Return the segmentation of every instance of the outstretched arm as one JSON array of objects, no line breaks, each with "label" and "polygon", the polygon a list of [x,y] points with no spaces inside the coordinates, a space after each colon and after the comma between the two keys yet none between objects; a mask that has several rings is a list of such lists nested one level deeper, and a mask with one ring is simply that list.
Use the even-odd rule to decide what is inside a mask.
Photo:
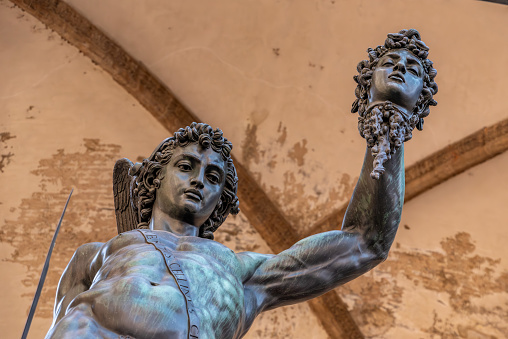
[{"label": "outstretched arm", "polygon": [[386,259],[400,221],[404,192],[403,145],[398,151],[386,165],[386,171],[377,181],[370,177],[373,165],[373,160],[370,150],[367,149],[361,174],[344,218],[341,231],[331,231],[311,236],[300,241],[289,249],[264,261],[246,284],[246,289],[259,312],[277,307],[307,300],[322,294],[365,273]]},{"label": "outstretched arm", "polygon": [[52,329],[60,319],[64,316],[68,306],[77,295],[89,289],[92,282],[93,276],[90,271],[95,269],[92,266],[94,259],[104,243],[89,243],[81,246],[77,249],[63,273],[58,286],[54,309],[54,316],[52,326]]}]

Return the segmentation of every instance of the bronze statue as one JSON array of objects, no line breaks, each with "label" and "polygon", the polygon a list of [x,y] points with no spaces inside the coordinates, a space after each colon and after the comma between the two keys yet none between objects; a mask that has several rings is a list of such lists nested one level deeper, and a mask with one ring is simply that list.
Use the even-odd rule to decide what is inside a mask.
[{"label": "bronze statue", "polygon": [[[404,30],[397,34],[391,34],[384,46],[368,51],[372,60],[360,62],[359,68],[357,98],[352,110],[360,113],[359,128],[373,152],[367,151],[360,176],[343,222],[342,229],[314,235],[300,241],[289,249],[276,255],[247,252],[235,253],[213,239],[213,234],[229,214],[238,214],[237,175],[230,154],[232,144],[223,137],[222,132],[202,123],[194,123],[178,131],[160,144],[149,158],[135,165],[126,159],[118,160],[114,172],[115,203],[119,235],[105,243],[89,243],[78,248],[62,276],[57,293],[53,324],[46,338],[215,338],[219,339],[240,338],[246,334],[257,315],[264,311],[316,297],[363,274],[386,259],[400,221],[404,192],[403,141],[409,140],[413,126],[421,127],[437,89],[433,80],[436,73],[427,57],[427,49],[416,30]],[[375,181],[369,175],[374,169],[372,153],[377,158],[381,152],[392,160],[386,162],[386,172]],[[376,159],[378,168],[383,161]]]}]

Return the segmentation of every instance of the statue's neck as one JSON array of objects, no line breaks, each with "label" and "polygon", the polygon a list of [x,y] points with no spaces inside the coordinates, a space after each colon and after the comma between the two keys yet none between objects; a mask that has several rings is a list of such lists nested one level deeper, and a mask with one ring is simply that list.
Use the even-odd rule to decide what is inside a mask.
[{"label": "statue's neck", "polygon": [[154,208],[152,212],[152,216],[150,221],[149,228],[152,230],[162,230],[173,233],[173,234],[183,236],[199,236],[199,227],[183,221],[175,219],[164,213],[154,205]]}]

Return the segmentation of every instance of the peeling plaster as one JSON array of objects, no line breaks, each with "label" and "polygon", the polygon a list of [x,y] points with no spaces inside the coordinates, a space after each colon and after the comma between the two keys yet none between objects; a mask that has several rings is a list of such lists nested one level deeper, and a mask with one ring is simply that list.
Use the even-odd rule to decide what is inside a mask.
[{"label": "peeling plaster", "polygon": [[283,126],[282,120],[279,124],[277,132],[280,134],[278,138],[277,139],[277,143],[278,143],[282,146],[285,142],[287,138],[287,130],[286,126]]},{"label": "peeling plaster", "polygon": [[346,173],[342,174],[340,182],[330,186],[329,192],[323,192],[315,185],[311,194],[306,194],[306,186],[299,177],[307,177],[310,175],[302,170],[295,173],[288,171],[284,174],[283,189],[273,186],[272,185],[268,191],[269,196],[276,197],[276,202],[285,213],[287,220],[294,225],[298,225],[297,229],[300,235],[304,235],[308,229],[318,221],[321,217],[325,216],[335,209],[340,202],[350,197],[354,189],[354,183],[358,178],[353,179]]},{"label": "peeling plaster", "polygon": [[103,242],[116,235],[116,231],[112,189],[112,170],[115,161],[119,158],[120,146],[102,143],[97,139],[84,139],[84,151],[68,154],[61,148],[51,158],[39,160],[38,168],[31,173],[40,178],[39,190],[22,200],[17,219],[7,217],[0,229],[0,242],[13,246],[12,254],[5,261],[21,264],[26,267],[27,272],[22,284],[34,291],[21,296],[29,299],[33,297],[50,242],[62,210],[71,188],[75,189],[68,208],[56,243],[44,289],[37,308],[37,317],[52,318],[54,299],[57,284],[64,269],[77,247],[85,243],[97,241]]},{"label": "peeling plaster", "polygon": [[[245,138],[242,144],[242,160],[253,176],[259,182],[272,200],[284,214],[286,218],[298,231],[302,235],[320,219],[349,198],[352,194],[357,178],[353,178],[347,173],[338,173],[339,181],[330,184],[329,176],[318,177],[314,174],[323,170],[321,164],[312,159],[307,161],[305,157],[309,155],[308,141],[304,138],[290,146],[288,142],[290,134],[285,125],[280,121],[276,131],[262,143],[267,143],[271,146],[261,149],[258,137],[258,124],[248,124],[245,133]],[[292,168],[282,173],[283,182],[275,184],[266,184],[266,175],[280,171],[288,165]],[[252,115],[251,121],[264,121]]]},{"label": "peeling plaster", "polygon": [[470,234],[461,232],[440,241],[442,251],[417,251],[413,249],[403,250],[399,245],[392,251],[388,260],[369,273],[339,288],[339,292],[351,309],[351,314],[367,338],[399,338],[404,331],[410,331],[415,338],[502,338],[508,336],[508,271],[499,269],[500,259],[495,259],[475,254],[475,246]]},{"label": "peeling plaster", "polygon": [[288,151],[288,157],[296,162],[297,166],[301,167],[302,166],[304,165],[304,158],[309,149],[306,148],[307,142],[306,138],[304,139],[300,142],[295,143],[293,147]]},{"label": "peeling plaster", "polygon": [[14,155],[15,154],[10,151],[13,147],[8,145],[7,141],[11,139],[16,138],[16,136],[10,134],[10,132],[4,132],[0,133],[0,158],[0,172],[3,173],[3,169],[10,163],[11,159]]},{"label": "peeling plaster", "polygon": [[248,169],[252,162],[258,164],[260,160],[260,155],[258,147],[257,134],[256,136],[257,130],[257,125],[253,124],[248,124],[245,133],[245,138],[242,144],[242,162]]},{"label": "peeling plaster", "polygon": [[253,227],[251,227],[243,213],[241,212],[237,216],[230,215],[214,234],[215,240],[227,246],[236,252],[248,251],[252,251],[264,253],[272,253],[271,251],[259,234]]},{"label": "peeling plaster", "polygon": [[277,309],[273,311],[262,313],[255,322],[261,325],[253,327],[244,339],[291,339],[297,336],[320,339],[327,339],[328,337],[323,330],[312,323],[310,315],[315,318],[307,304],[303,303]]}]

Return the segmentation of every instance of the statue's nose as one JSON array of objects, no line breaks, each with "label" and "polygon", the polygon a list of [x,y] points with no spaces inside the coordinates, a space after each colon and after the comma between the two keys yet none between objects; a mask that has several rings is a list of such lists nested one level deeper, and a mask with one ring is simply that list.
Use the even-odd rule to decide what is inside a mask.
[{"label": "statue's nose", "polygon": [[201,189],[204,188],[203,179],[202,180],[201,176],[197,176],[193,178],[192,178],[190,182],[191,186],[193,186],[197,188],[197,189]]},{"label": "statue's nose", "polygon": [[406,68],[403,62],[401,61],[400,61],[394,66],[394,70],[396,70],[404,74],[406,72]]}]

